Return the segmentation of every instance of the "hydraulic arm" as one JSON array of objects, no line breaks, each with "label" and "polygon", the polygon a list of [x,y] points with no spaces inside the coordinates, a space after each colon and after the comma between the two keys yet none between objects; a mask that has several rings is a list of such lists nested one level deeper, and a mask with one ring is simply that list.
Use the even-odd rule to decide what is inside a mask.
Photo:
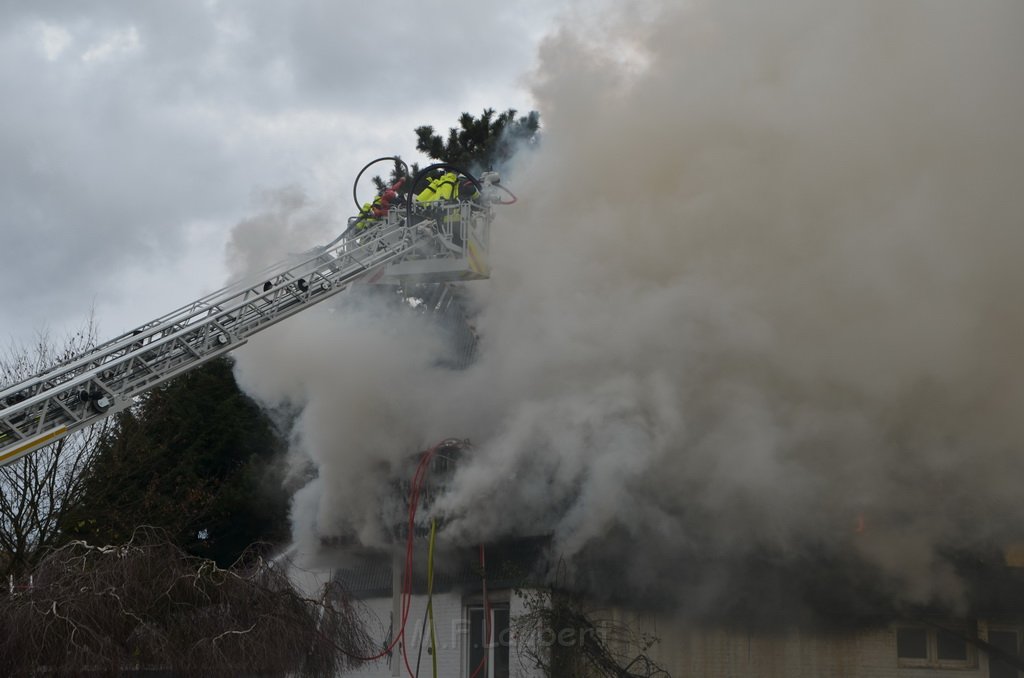
[{"label": "hydraulic arm", "polygon": [[0,392],[0,466],[130,406],[138,395],[217,356],[243,345],[252,335],[348,288],[354,282],[395,282],[403,280],[434,282],[486,278],[489,273],[486,259],[492,215],[490,182],[485,181],[474,200],[426,206],[392,206],[367,226],[329,244],[288,259],[182,307]]}]

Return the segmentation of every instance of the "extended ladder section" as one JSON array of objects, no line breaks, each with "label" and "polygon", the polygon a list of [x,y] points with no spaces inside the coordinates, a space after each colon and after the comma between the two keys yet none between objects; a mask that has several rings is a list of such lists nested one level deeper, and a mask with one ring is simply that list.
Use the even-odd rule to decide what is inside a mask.
[{"label": "extended ladder section", "polygon": [[352,235],[288,259],[159,318],[0,392],[0,466],[130,406],[140,394],[217,356],[237,348],[256,333],[346,289],[353,282],[437,282],[484,278],[489,274],[486,257],[492,213],[489,201],[419,206],[410,211],[398,206]]}]

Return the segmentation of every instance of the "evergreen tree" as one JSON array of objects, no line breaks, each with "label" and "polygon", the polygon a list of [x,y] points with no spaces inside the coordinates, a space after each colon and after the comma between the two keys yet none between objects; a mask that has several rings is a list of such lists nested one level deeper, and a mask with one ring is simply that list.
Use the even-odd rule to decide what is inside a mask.
[{"label": "evergreen tree", "polygon": [[494,169],[506,163],[521,146],[531,147],[537,144],[539,136],[539,114],[535,111],[517,118],[515,109],[509,109],[495,116],[495,109],[485,109],[478,119],[464,112],[459,119],[459,128],[450,128],[446,141],[431,126],[427,125],[416,128],[417,149],[435,160],[452,164],[474,173]]},{"label": "evergreen tree", "polygon": [[195,556],[213,559],[222,566],[229,566],[252,542],[281,542],[288,538],[287,510],[288,499],[274,464],[284,445],[261,409],[237,388],[228,358],[218,358],[141,396],[136,406],[117,415],[112,432],[105,436],[96,451],[80,502],[64,521],[65,534],[99,544],[127,541],[138,526],[144,525],[165,529],[176,544]]},{"label": "evergreen tree", "polygon": [[[495,109],[485,109],[478,119],[465,111],[459,118],[459,127],[449,129],[447,139],[436,133],[432,125],[424,125],[416,128],[417,149],[433,161],[451,164],[475,175],[504,166],[516,152],[524,148],[534,148],[539,143],[540,129],[539,113],[535,111],[518,117],[515,108],[496,115]],[[395,161],[388,183],[378,176],[372,178],[379,194],[406,175],[402,163]],[[414,163],[409,170],[414,177],[419,171],[418,164]],[[406,194],[413,188],[407,185],[402,188]]]},{"label": "evergreen tree", "polygon": [[[406,184],[401,188],[400,193],[407,196],[411,188],[407,185],[411,176],[406,173],[404,164],[398,159],[396,159],[387,182],[379,176],[374,176],[372,180],[377,190],[377,195],[381,194],[389,187],[394,185],[401,179],[406,179]],[[410,174],[414,176],[418,173],[420,168],[418,163],[413,163],[409,169]]]}]

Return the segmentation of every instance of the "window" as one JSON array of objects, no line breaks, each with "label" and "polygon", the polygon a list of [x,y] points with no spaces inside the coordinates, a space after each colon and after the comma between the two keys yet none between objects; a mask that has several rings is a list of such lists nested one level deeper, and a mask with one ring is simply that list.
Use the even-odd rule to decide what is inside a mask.
[{"label": "window", "polygon": [[937,630],[936,637],[937,656],[940,662],[947,661],[968,662],[968,644],[962,635],[958,635],[944,630]]},{"label": "window", "polygon": [[510,615],[508,603],[497,603],[489,606],[488,610],[490,614],[489,625],[485,623],[485,611],[483,605],[467,607],[469,629],[468,658],[466,678],[471,678],[487,657],[487,668],[476,673],[476,678],[509,678],[510,658],[509,648],[510,630]]},{"label": "window", "polygon": [[896,642],[898,665],[904,667],[957,668],[973,668],[977,666],[975,646],[968,642],[969,632],[967,626],[955,626],[944,628],[917,626],[909,626],[896,629]]},{"label": "window", "polygon": [[[1021,649],[1021,642],[1017,630],[1002,630],[990,629],[988,635],[988,642],[1010,657],[1020,657]],[[1017,668],[990,650],[989,655],[989,678],[1020,678]]]},{"label": "window", "polygon": [[[928,635],[926,630],[922,628],[902,628],[897,630],[897,651],[898,657],[902,660],[920,660],[923,665],[927,663],[928,655]],[[901,660],[901,664],[906,664],[907,662]]]}]

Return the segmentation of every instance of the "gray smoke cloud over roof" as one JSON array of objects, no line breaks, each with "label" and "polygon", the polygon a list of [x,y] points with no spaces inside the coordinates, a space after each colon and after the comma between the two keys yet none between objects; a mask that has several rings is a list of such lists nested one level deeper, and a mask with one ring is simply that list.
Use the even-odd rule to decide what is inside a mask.
[{"label": "gray smoke cloud over roof", "polygon": [[446,436],[470,437],[478,444],[440,504],[449,520],[443,538],[468,542],[544,532],[569,562],[606,564],[614,581],[638,592],[678,593],[694,605],[717,604],[733,590],[722,563],[760,553],[799,558],[811,552],[842,554],[877,568],[903,600],[956,602],[963,590],[942,554],[957,548],[985,550],[1021,538],[1024,431],[1019,411],[1024,393],[1024,313],[1017,297],[1024,286],[1024,194],[1018,189],[1024,161],[1023,5],[1018,2],[888,1],[828,3],[806,0],[751,2],[650,3],[567,22],[542,43],[531,83],[545,122],[544,145],[513,173],[519,204],[500,213],[493,241],[493,278],[471,288],[481,309],[479,360],[463,373],[438,370],[428,358],[439,337],[373,310],[309,313],[241,351],[240,373],[248,388],[267,401],[302,403],[294,448],[319,474],[296,498],[294,519],[300,544],[346,526],[368,542],[379,540],[374,469]]}]

